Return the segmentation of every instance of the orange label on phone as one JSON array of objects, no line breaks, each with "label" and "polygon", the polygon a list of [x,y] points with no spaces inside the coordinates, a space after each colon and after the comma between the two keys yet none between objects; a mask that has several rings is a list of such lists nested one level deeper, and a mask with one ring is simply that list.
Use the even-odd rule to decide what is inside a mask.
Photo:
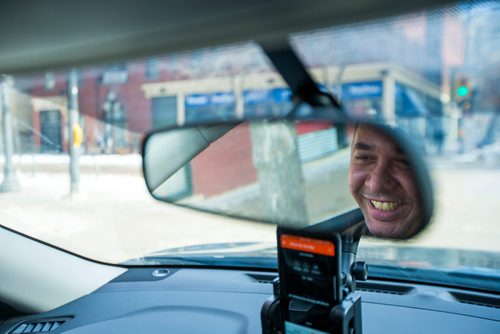
[{"label": "orange label on phone", "polygon": [[303,237],[283,234],[280,241],[281,243],[281,247],[283,248],[317,254],[331,256],[335,256],[335,246],[333,242],[329,241],[322,240]]}]

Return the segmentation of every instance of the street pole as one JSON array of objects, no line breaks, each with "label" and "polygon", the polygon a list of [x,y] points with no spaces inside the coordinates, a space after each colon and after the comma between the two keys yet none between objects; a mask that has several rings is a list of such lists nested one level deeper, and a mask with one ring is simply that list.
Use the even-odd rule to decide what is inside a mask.
[{"label": "street pole", "polygon": [[262,212],[265,220],[298,228],[305,227],[308,223],[305,184],[298,148],[295,122],[281,121],[250,123],[253,152],[253,163],[257,170],[261,193],[260,195]]},{"label": "street pole", "polygon": [[106,114],[105,118],[106,124],[105,122],[106,131],[105,129],[106,135],[106,148],[108,148],[108,143],[110,143],[110,153],[114,154],[116,153],[115,146],[115,139],[116,135],[115,130],[116,123],[115,122],[116,112],[115,108],[119,107],[116,100],[116,94],[114,91],[110,90],[108,93],[104,107]]},{"label": "street pole", "polygon": [[[348,146],[349,145],[347,141],[347,129],[345,124],[338,124],[336,127],[337,139],[337,143],[339,148],[343,148]],[[340,65],[336,80],[337,96],[338,101],[341,101],[342,95],[342,78],[346,70],[347,65],[343,64],[341,65]]]},{"label": "street pole", "polygon": [[396,107],[395,102],[396,87],[396,83],[395,79],[390,70],[387,69],[382,71],[382,105],[383,119],[391,125],[396,125],[396,115],[395,111]]},{"label": "street pole", "polygon": [[4,162],[4,178],[0,186],[0,192],[10,192],[19,190],[20,186],[16,174],[16,170],[13,159],[13,139],[12,122],[9,105],[9,78],[6,76],[2,76],[0,84],[1,85],[0,92],[1,97],[2,119],[3,144],[5,161]]},{"label": "street pole", "polygon": [[112,154],[116,154],[116,124],[115,119],[116,115],[116,111],[115,109],[117,105],[116,103],[116,99],[112,99],[111,102],[111,112],[110,114],[111,120],[112,142]]},{"label": "street pole", "polygon": [[79,191],[79,180],[80,176],[79,165],[79,143],[75,142],[75,129],[79,128],[78,117],[78,78],[77,71],[73,69],[74,70],[70,70],[68,83],[69,101],[69,106],[68,111],[69,115],[69,137],[70,169],[70,194],[72,194]]}]

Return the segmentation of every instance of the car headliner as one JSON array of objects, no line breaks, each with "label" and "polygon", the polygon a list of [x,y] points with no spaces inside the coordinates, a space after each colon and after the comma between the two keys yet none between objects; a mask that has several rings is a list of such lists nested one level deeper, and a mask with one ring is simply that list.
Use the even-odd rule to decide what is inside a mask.
[{"label": "car headliner", "polygon": [[272,48],[280,48],[287,40],[287,36],[291,33],[394,15],[447,4],[451,0],[343,0],[339,1],[325,0],[308,1],[300,0],[220,0],[216,1],[196,0],[173,1],[157,0],[109,0],[105,1],[89,0],[84,1],[50,0],[23,2],[12,0],[3,0],[0,4],[0,74],[16,74],[99,64],[166,53],[177,52],[242,41],[253,40]]}]

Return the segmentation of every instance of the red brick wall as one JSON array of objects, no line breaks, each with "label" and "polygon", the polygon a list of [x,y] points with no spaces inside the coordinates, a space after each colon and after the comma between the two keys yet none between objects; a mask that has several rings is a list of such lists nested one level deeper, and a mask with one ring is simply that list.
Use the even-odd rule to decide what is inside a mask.
[{"label": "red brick wall", "polygon": [[299,135],[305,134],[307,133],[322,130],[327,129],[332,127],[332,123],[330,122],[306,121],[308,122],[302,122],[298,123],[296,127],[298,136]]},{"label": "red brick wall", "polygon": [[257,174],[252,162],[252,155],[250,131],[248,125],[244,124],[234,129],[228,134],[217,141],[204,151],[199,157],[195,158],[191,165],[192,170],[193,194],[202,194],[206,196],[210,196],[223,193],[223,192],[256,182],[257,178]]},{"label": "red brick wall", "polygon": [[123,98],[123,102],[128,119],[128,129],[135,132],[144,132],[152,129],[152,124],[151,101],[145,97],[141,85],[150,81],[145,78],[145,63],[133,64],[134,63],[128,65],[128,82],[120,87],[120,92]]},{"label": "red brick wall", "polygon": [[[84,120],[85,137],[86,147],[97,147],[98,135],[104,135],[103,123],[104,119],[103,106],[110,91],[114,91],[118,102],[124,106],[127,119],[127,129],[136,132],[142,133],[151,129],[151,101],[145,97],[141,87],[144,83],[150,81],[145,78],[145,63],[132,63],[127,66],[128,80],[124,84],[110,85],[102,85],[101,80],[102,70],[96,69],[86,70],[80,73],[79,94],[79,111]],[[44,86],[45,80],[43,75],[34,78],[31,87],[31,95],[38,97],[65,96],[67,87],[67,74],[63,72],[55,74],[56,84],[54,89],[46,90]],[[40,124],[38,114],[33,112],[33,128],[40,132]],[[158,77],[157,81],[164,81],[167,73],[164,73]],[[40,145],[40,139],[35,136],[35,144]],[[63,147],[67,150],[67,144]],[[64,129],[65,123],[61,124]]]}]

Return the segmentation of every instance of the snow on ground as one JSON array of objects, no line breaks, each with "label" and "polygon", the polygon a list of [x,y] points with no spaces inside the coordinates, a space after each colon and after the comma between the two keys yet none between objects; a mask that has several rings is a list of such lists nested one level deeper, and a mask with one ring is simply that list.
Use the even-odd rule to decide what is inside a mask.
[{"label": "snow on ground", "polygon": [[[69,196],[69,176],[67,172],[67,157],[40,155],[35,157],[38,166],[60,165],[63,172],[52,170],[43,173],[44,168],[22,170],[18,174],[22,190],[12,193],[0,193],[0,224],[76,253],[103,261],[119,262],[161,249],[208,243],[255,241],[275,242],[275,226],[241,221],[205,214],[159,202],[150,197],[140,173],[140,159],[139,155],[121,156],[86,156],[81,158],[81,164],[90,166],[97,161],[101,169],[82,169],[79,193]],[[419,237],[408,243],[418,246],[460,248],[499,251],[500,227],[498,220],[500,209],[498,202],[500,195],[500,168],[483,168],[479,161],[476,169],[450,169],[446,165],[433,171],[433,178],[435,182],[436,207],[433,225]],[[120,174],[102,173],[106,166]]]},{"label": "snow on ground", "polygon": [[20,192],[0,194],[0,220],[1,224],[76,253],[103,261],[117,262],[166,248],[217,242],[250,241],[273,241],[275,237],[274,226],[234,220],[206,214],[198,213],[154,200],[148,193],[142,177],[131,175],[81,175],[80,192],[69,196],[69,176],[64,174],[48,174],[38,173],[34,176],[29,173],[20,173],[19,178],[22,188]]}]

